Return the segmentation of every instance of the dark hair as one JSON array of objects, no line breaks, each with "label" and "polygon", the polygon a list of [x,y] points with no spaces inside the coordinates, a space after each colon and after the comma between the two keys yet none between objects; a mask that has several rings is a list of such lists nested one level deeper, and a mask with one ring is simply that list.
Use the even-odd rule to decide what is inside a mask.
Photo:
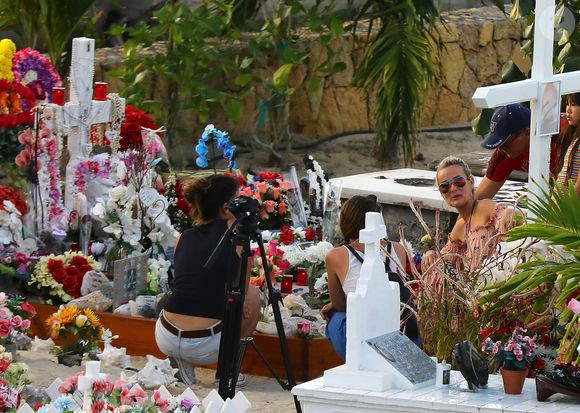
[{"label": "dark hair", "polygon": [[195,225],[218,217],[220,206],[232,200],[237,194],[240,184],[236,178],[226,175],[212,175],[202,178],[194,178],[186,180],[183,185],[183,193],[186,200],[191,204],[192,208],[191,215]]},{"label": "dark hair", "polygon": [[354,239],[358,239],[360,230],[362,230],[365,226],[365,214],[368,212],[380,212],[380,207],[377,202],[377,197],[374,195],[365,196],[355,195],[344,203],[340,212],[339,225],[344,238],[346,242]]},{"label": "dark hair", "polygon": [[[575,137],[580,136],[580,129],[578,126],[568,125],[567,129],[564,133],[560,133],[556,138],[557,158],[556,170],[555,175],[557,176],[562,169],[564,165],[565,156],[569,147],[575,138]],[[572,102],[576,105],[580,106],[580,92],[576,93],[565,96],[565,100],[567,105]],[[576,142],[575,147],[571,149],[573,154],[578,147],[578,142]]]}]

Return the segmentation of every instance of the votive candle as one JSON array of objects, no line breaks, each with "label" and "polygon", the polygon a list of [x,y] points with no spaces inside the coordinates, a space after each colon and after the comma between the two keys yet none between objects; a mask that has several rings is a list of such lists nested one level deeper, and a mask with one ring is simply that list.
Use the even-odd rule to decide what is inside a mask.
[{"label": "votive candle", "polygon": [[52,103],[61,106],[63,106],[65,101],[65,89],[62,87],[54,87],[52,90]]},{"label": "votive candle", "polygon": [[308,275],[307,271],[303,268],[298,268],[297,271],[296,280],[296,284],[299,286],[307,286],[308,284]]},{"label": "votive candle", "polygon": [[286,294],[288,294],[292,292],[293,282],[293,276],[291,275],[284,275],[281,282],[281,293]]},{"label": "votive candle", "polygon": [[95,82],[94,87],[94,100],[101,101],[105,101],[107,98],[108,83],[106,82]]}]

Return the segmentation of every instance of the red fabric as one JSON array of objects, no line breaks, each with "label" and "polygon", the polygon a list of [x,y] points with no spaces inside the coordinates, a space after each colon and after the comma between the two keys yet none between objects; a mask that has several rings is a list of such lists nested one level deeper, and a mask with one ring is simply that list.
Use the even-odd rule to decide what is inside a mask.
[{"label": "red fabric", "polygon": [[[501,182],[507,180],[512,171],[521,171],[528,172],[529,166],[529,151],[516,158],[511,158],[497,148],[493,153],[488,165],[486,172],[486,177],[491,180],[497,182]],[[552,143],[551,147],[550,162],[550,168],[551,172],[556,173],[556,165],[558,152],[556,146]]]}]

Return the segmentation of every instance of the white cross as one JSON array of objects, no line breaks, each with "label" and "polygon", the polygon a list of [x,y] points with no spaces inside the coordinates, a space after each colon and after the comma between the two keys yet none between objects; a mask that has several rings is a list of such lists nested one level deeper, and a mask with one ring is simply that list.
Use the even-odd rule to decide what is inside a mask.
[{"label": "white cross", "polygon": [[[94,40],[82,37],[73,39],[70,75],[70,100],[62,107],[54,105],[56,112],[56,120],[58,130],[69,132],[67,145],[70,157],[66,170],[65,189],[65,209],[67,213],[78,209],[77,197],[73,189],[76,168],[79,163],[89,157],[91,152],[90,133],[91,125],[111,122],[113,107],[111,100],[99,101],[93,100],[94,49],[95,45]],[[124,110],[124,99],[122,99],[122,106],[121,110]]]},{"label": "white cross", "polygon": [[533,60],[531,79],[499,85],[478,88],[473,95],[473,100],[476,107],[485,108],[492,108],[513,103],[530,101],[531,116],[530,127],[530,142],[528,191],[537,197],[542,199],[542,189],[547,191],[547,181],[550,171],[550,134],[541,135],[543,120],[538,105],[538,101],[541,97],[542,86],[547,83],[558,82],[560,86],[560,94],[563,95],[580,92],[580,71],[554,75],[552,66],[553,54],[555,10],[555,0],[536,0]]}]

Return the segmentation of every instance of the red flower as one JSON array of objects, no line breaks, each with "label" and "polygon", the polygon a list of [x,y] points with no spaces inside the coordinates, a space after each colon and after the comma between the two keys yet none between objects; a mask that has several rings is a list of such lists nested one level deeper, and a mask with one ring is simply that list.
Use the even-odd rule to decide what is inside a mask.
[{"label": "red flower", "polygon": [[54,276],[54,273],[61,269],[64,269],[64,262],[58,259],[54,259],[50,258],[48,261],[47,266],[50,273]]},{"label": "red flower", "polygon": [[316,232],[315,230],[311,228],[307,228],[306,230],[305,228],[305,240],[308,241],[314,241],[316,236]]},{"label": "red flower", "polygon": [[280,239],[281,242],[286,245],[292,244],[295,240],[294,235],[290,227],[289,226],[285,226],[283,227],[282,227],[279,235]]},{"label": "red flower", "polygon": [[2,372],[2,373],[6,371],[10,365],[10,364],[11,363],[4,359],[0,359],[0,372]]},{"label": "red flower", "polygon": [[71,265],[79,266],[83,266],[88,265],[88,260],[84,257],[79,255],[75,255],[71,260]]},{"label": "red flower", "polygon": [[[145,112],[138,109],[130,105],[126,105],[125,112],[125,121],[121,129],[120,151],[125,151],[128,149],[133,149],[142,150],[142,143],[141,128],[143,127],[155,130],[159,128],[158,127],[154,120]],[[158,133],[161,139],[163,134]]]},{"label": "red flower", "polygon": [[177,200],[176,207],[184,213],[184,214],[189,215],[191,212],[191,205],[183,198]]},{"label": "red flower", "polygon": [[16,208],[22,215],[26,214],[27,210],[27,206],[23,196],[17,191],[8,186],[0,185],[0,209],[4,209],[3,202],[5,200],[12,202]]},{"label": "red flower", "polygon": [[37,312],[35,307],[28,302],[27,301],[23,301],[20,306],[22,310],[23,311],[27,313],[30,317],[34,317],[35,316]]},{"label": "red flower", "polygon": [[260,172],[258,175],[260,181],[266,181],[274,185],[274,186],[278,186],[278,180],[283,180],[284,178],[281,174],[273,171],[266,171],[264,172]]},{"label": "red flower", "polygon": [[65,271],[68,277],[77,277],[81,275],[81,273],[77,267],[70,265],[69,265],[65,267]]}]

